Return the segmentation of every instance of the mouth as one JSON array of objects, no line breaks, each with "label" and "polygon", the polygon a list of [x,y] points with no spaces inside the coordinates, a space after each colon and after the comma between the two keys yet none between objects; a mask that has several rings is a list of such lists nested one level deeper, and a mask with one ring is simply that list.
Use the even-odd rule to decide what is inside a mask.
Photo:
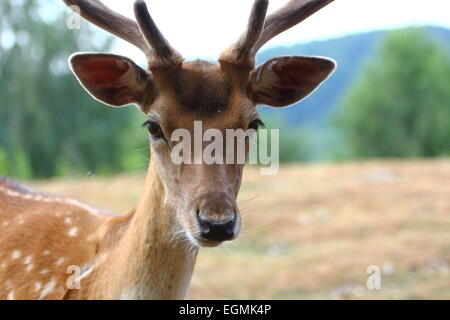
[{"label": "mouth", "polygon": [[220,246],[223,242],[224,241],[212,241],[204,239],[196,239],[200,247],[211,248]]},{"label": "mouth", "polygon": [[186,232],[185,232],[189,241],[196,247],[198,247],[211,248],[220,246],[224,241],[213,241],[201,238],[197,236],[194,236],[190,231],[186,230]]}]

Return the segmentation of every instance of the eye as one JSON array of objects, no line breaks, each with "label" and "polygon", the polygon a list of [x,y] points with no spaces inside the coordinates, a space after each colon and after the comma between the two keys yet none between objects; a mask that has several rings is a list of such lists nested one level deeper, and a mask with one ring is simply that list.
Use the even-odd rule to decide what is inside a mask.
[{"label": "eye", "polygon": [[260,119],[256,119],[256,120],[251,121],[248,127],[248,129],[252,129],[256,131],[261,127],[265,125],[264,124]]},{"label": "eye", "polygon": [[148,120],[143,125],[144,128],[145,126],[148,130],[148,131],[153,138],[163,138],[164,136],[161,127],[155,122]]}]

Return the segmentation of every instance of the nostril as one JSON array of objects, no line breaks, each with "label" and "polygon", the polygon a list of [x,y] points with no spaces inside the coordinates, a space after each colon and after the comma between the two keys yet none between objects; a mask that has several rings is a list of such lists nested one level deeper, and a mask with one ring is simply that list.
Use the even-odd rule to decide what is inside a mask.
[{"label": "nostril", "polygon": [[233,216],[228,219],[229,220],[224,222],[224,227],[229,231],[233,231],[234,229],[235,224],[236,216],[234,213]]},{"label": "nostril", "polygon": [[210,226],[211,224],[209,220],[202,217],[199,211],[198,210],[197,217],[202,235],[202,237],[204,233],[208,233],[210,230]]},{"label": "nostril", "polygon": [[236,219],[236,215],[235,213],[230,217],[224,220],[219,221],[207,218],[206,218],[199,212],[197,216],[199,224],[201,237],[208,240],[215,241],[222,241],[231,240],[234,236]]}]

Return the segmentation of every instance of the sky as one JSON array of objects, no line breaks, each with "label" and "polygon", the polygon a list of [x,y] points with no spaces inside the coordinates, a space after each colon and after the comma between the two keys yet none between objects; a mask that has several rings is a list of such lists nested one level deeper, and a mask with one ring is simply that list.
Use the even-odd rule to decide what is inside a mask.
[{"label": "sky", "polygon": [[[436,25],[450,28],[450,0],[336,0],[335,1],[302,23],[272,40],[266,46],[289,44],[295,42],[305,42],[313,40],[331,38],[353,33],[415,25]],[[238,38],[245,28],[253,0],[147,0],[149,11],[160,29],[172,45],[187,58],[208,58],[217,59],[223,49],[227,47]],[[133,17],[133,0],[102,0],[107,6],[129,17]],[[114,53],[128,56],[138,61],[145,61],[141,52],[137,49],[120,40],[115,44]],[[285,4],[288,0],[270,0],[269,13]]]}]

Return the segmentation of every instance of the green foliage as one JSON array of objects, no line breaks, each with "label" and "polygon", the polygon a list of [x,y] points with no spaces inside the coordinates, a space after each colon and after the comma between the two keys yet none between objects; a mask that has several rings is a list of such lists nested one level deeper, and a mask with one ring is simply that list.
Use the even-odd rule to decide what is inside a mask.
[{"label": "green foliage", "polygon": [[275,112],[262,112],[262,118],[266,127],[269,132],[268,140],[269,144],[267,148],[270,154],[272,140],[271,139],[270,130],[276,129],[279,130],[279,160],[281,163],[285,163],[311,160],[311,152],[309,143],[310,139],[310,129],[304,126],[298,127],[292,126],[278,110],[272,110]]},{"label": "green foliage", "polygon": [[2,14],[0,24],[0,113],[0,174],[24,178],[35,177],[47,177],[56,175],[92,172],[114,172],[123,168],[121,155],[127,150],[129,142],[122,138],[125,132],[128,139],[146,134],[139,130],[139,122],[134,114],[138,112],[134,108],[116,109],[108,108],[92,99],[79,85],[69,69],[67,59],[75,51],[108,51],[111,44],[111,38],[102,38],[92,31],[87,23],[81,23],[81,29],[70,30],[67,26],[68,13],[64,13],[65,7],[61,4],[49,10],[48,3],[30,0],[23,1],[0,1],[0,10]]},{"label": "green foliage", "polygon": [[450,59],[447,51],[420,29],[410,28],[391,32],[383,42],[377,54],[348,92],[336,117],[336,124],[348,148],[346,156],[363,158],[382,157],[430,157],[450,154]]}]

